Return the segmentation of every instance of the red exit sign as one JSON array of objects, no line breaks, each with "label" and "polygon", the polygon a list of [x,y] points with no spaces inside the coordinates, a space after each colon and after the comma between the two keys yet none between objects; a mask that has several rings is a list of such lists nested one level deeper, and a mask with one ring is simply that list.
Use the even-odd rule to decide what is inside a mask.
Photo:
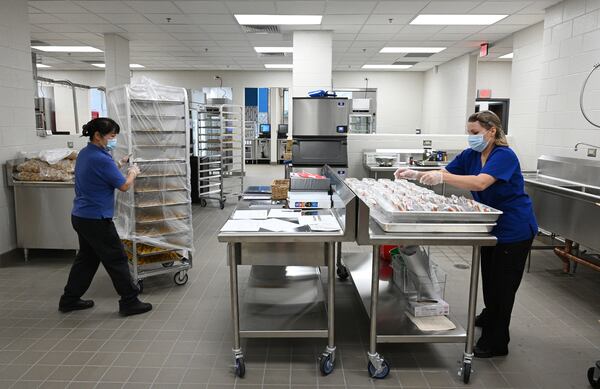
[{"label": "red exit sign", "polygon": [[489,45],[488,43],[482,43],[480,46],[480,52],[479,56],[481,57],[485,57],[488,55]]}]

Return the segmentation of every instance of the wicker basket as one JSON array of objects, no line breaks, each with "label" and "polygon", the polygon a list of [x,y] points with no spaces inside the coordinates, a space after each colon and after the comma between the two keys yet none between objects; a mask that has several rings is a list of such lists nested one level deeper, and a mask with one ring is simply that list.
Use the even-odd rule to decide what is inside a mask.
[{"label": "wicker basket", "polygon": [[283,200],[287,199],[290,183],[290,179],[280,179],[278,180],[273,180],[271,185],[272,199],[275,200]]}]

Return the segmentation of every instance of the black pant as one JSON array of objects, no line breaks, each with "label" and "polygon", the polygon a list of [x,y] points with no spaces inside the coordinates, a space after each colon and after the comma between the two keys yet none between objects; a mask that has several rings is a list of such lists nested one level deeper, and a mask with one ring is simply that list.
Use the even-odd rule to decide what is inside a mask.
[{"label": "black pant", "polygon": [[111,219],[89,219],[72,216],[72,225],[78,235],[80,248],[71,269],[67,283],[64,289],[64,294],[61,298],[61,302],[66,303],[75,301],[82,297],[89,287],[101,261],[112,281],[115,289],[121,297],[121,302],[125,304],[136,300],[140,290],[134,283],[129,270],[128,260],[121,240]]},{"label": "black pant", "polygon": [[479,346],[486,349],[490,349],[500,352],[506,351],[510,340],[509,327],[516,293],[521,282],[527,257],[532,243],[532,239],[524,241],[481,248],[481,265],[483,293],[485,308],[483,312],[484,322],[481,339],[477,342]]}]

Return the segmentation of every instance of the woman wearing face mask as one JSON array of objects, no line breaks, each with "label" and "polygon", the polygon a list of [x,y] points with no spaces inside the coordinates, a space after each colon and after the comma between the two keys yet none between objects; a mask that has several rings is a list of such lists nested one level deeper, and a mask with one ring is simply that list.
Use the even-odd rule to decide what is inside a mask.
[{"label": "woman wearing face mask", "polygon": [[471,190],[474,200],[503,211],[492,232],[497,238],[497,246],[481,248],[481,261],[482,283],[485,307],[476,320],[476,326],[482,327],[482,334],[474,350],[475,357],[483,358],[508,355],[509,325],[516,292],[521,281],[527,256],[538,229],[529,196],[524,192],[524,182],[518,158],[509,147],[499,119],[493,112],[485,111],[470,115],[467,125],[469,146],[441,171],[419,172],[404,168],[398,169],[395,174],[396,178],[418,180],[425,185],[435,185],[445,183],[461,189]]},{"label": "woman wearing face mask", "polygon": [[[119,313],[125,316],[143,313],[152,310],[152,304],[142,302],[138,299],[139,289],[134,283],[129,270],[128,259],[112,219],[114,211],[114,193],[115,189],[125,192],[131,187],[140,170],[136,165],[129,167],[127,177],[123,176],[109,152],[115,148],[117,143],[116,137],[120,130],[118,124],[110,118],[96,118],[84,125],[82,136],[88,136],[90,140],[87,146],[80,151],[76,161],[75,174],[75,196],[72,213],[72,225],[78,235],[80,248],[71,269],[67,283],[59,303],[59,311],[66,312],[90,308],[94,306],[94,301],[80,299],[89,287],[100,263],[102,263],[110,277],[117,292],[121,297],[119,304]],[[119,164],[127,162],[123,160]]]}]

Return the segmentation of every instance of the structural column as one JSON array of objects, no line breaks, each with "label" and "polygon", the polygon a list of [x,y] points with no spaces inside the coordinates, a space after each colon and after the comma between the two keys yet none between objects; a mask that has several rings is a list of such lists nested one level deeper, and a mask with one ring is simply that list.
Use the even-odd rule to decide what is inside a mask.
[{"label": "structural column", "polygon": [[107,88],[131,83],[130,82],[130,72],[129,65],[130,61],[129,48],[129,41],[126,39],[116,34],[104,34],[105,50],[105,80]]}]

